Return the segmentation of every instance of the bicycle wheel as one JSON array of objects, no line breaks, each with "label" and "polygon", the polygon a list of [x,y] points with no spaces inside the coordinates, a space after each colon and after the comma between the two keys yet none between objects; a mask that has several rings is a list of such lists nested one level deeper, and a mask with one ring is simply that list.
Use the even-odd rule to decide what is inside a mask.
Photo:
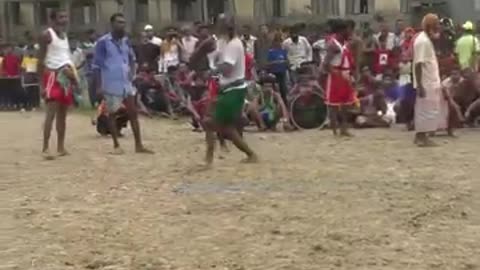
[{"label": "bicycle wheel", "polygon": [[315,92],[305,92],[300,94],[299,94],[292,99],[289,106],[291,119],[292,123],[296,128],[301,129],[313,129],[322,127],[326,123],[327,117],[327,107],[322,96]]}]

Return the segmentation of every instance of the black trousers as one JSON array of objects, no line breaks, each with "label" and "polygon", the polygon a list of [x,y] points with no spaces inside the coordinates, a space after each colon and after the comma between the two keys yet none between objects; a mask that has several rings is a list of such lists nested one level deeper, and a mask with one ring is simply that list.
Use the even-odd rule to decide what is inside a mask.
[{"label": "black trousers", "polygon": [[282,72],[278,73],[272,73],[275,75],[277,83],[278,84],[280,93],[283,100],[286,105],[287,103],[288,90],[287,77],[287,72]]},{"label": "black trousers", "polygon": [[0,78],[0,109],[8,109],[19,108],[22,106],[25,99],[25,93],[21,85],[20,78]]},{"label": "black trousers", "polygon": [[24,89],[24,93],[25,93],[24,97],[24,101],[23,103],[26,109],[38,108],[40,105],[40,90],[39,86],[35,85],[31,85],[33,86],[26,86]]}]

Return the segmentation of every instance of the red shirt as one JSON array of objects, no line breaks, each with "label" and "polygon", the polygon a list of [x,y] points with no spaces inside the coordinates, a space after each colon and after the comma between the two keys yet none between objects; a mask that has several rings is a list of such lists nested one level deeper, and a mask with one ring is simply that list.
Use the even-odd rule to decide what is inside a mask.
[{"label": "red shirt", "polygon": [[8,54],[4,56],[3,63],[3,69],[5,76],[10,77],[15,77],[20,76],[20,72],[21,72],[20,68],[21,64],[20,59],[19,57],[13,54]]},{"label": "red shirt", "polygon": [[386,68],[391,67],[392,67],[393,63],[393,59],[391,51],[384,49],[381,48],[377,48],[374,52],[374,57],[373,70],[374,74],[383,74]]},{"label": "red shirt", "polygon": [[245,53],[245,78],[248,82],[249,81],[253,80],[253,75],[254,59],[253,55],[249,53]]}]

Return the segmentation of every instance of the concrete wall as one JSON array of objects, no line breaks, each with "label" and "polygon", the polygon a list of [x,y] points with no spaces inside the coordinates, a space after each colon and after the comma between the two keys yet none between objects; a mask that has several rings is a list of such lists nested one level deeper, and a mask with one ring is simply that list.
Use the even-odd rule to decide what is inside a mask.
[{"label": "concrete wall", "polygon": [[389,13],[394,12],[400,12],[401,5],[400,0],[375,0],[375,10],[377,11]]}]

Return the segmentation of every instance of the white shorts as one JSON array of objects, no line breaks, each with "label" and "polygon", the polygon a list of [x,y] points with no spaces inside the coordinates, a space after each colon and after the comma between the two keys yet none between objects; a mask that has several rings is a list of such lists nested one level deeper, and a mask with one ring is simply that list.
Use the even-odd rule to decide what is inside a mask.
[{"label": "white shorts", "polygon": [[127,97],[134,96],[136,95],[136,91],[135,87],[130,89],[132,90],[126,91],[121,96],[117,95],[105,94],[104,95],[105,102],[108,113],[114,113],[116,112],[121,108],[124,101]]}]

